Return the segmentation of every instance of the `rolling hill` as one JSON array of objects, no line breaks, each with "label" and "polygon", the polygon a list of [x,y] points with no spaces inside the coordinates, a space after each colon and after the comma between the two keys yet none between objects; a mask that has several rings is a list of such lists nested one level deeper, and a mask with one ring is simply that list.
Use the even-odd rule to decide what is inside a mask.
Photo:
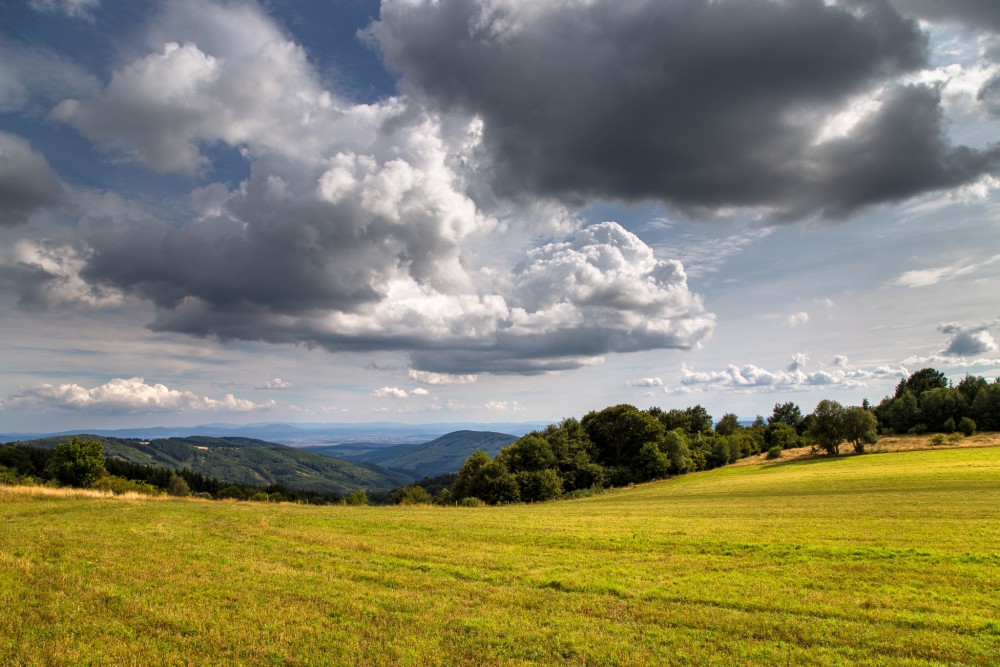
[{"label": "rolling hill", "polygon": [[1000,448],[986,447],[819,458],[720,468],[574,500],[496,507],[362,507],[101,497],[92,491],[0,486],[0,555],[0,665],[64,664],[627,665],[997,666],[1000,653],[1000,520]]},{"label": "rolling hill", "polygon": [[[329,493],[346,494],[358,489],[377,491],[389,490],[409,483],[415,478],[401,472],[386,470],[364,462],[344,460],[266,441],[239,437],[220,438],[203,436],[147,440],[127,439],[80,434],[81,439],[96,439],[104,444],[105,456],[121,458],[130,462],[173,469],[188,468],[195,472],[229,482],[260,485],[281,484],[290,488]],[[53,447],[69,438],[60,436],[27,441],[22,444],[43,447]]]},{"label": "rolling hill", "polygon": [[477,450],[484,450],[493,457],[504,447],[517,440],[518,436],[496,432],[460,430],[418,445],[404,444],[374,448],[359,452],[356,443],[342,446],[308,447],[304,449],[328,456],[340,456],[352,460],[376,465],[382,468],[404,471],[417,478],[431,477],[458,471],[468,457]]}]

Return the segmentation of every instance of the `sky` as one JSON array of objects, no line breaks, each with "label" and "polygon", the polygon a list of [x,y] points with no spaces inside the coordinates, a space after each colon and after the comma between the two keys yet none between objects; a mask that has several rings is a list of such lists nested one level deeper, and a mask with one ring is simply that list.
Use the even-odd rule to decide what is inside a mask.
[{"label": "sky", "polygon": [[907,374],[931,365],[953,378],[1000,375],[1000,7],[996,0],[358,0],[334,2],[178,0],[0,0],[0,430],[10,432],[256,422],[553,422],[619,403],[668,409],[703,404],[712,415],[768,416],[775,404],[794,400],[806,413],[825,397],[848,405],[881,400]]}]

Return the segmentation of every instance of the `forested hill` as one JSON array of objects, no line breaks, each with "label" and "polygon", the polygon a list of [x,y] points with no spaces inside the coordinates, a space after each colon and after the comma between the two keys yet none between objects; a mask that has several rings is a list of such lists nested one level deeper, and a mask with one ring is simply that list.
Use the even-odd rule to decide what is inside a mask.
[{"label": "forested hill", "polygon": [[[375,491],[392,489],[412,482],[414,478],[402,472],[386,470],[367,463],[334,458],[271,442],[239,437],[219,438],[199,436],[151,440],[125,439],[80,434],[80,439],[102,441],[105,457],[116,457],[135,463],[174,469],[187,468],[200,474],[235,483],[259,485],[281,484],[289,488],[345,495],[360,488]],[[70,435],[27,441],[21,444],[50,448],[69,440]]]},{"label": "forested hill", "polygon": [[[411,473],[416,477],[432,477],[458,471],[469,456],[479,449],[491,455],[499,454],[501,448],[511,444],[519,438],[515,435],[486,431],[461,430],[450,433],[428,442],[416,445],[405,444],[375,449],[344,457],[353,460]],[[335,448],[323,448],[324,453],[336,452]]]}]

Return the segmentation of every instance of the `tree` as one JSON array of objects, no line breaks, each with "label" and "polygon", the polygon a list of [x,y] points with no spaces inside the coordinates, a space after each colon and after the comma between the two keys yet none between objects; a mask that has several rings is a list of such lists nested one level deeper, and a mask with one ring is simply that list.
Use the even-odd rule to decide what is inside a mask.
[{"label": "tree", "polygon": [[650,414],[639,410],[631,405],[623,404],[604,409],[598,412],[590,412],[581,420],[581,424],[597,448],[600,462],[612,465],[622,465],[630,467],[645,442],[656,442],[662,439],[664,431],[662,424]]},{"label": "tree", "polygon": [[839,448],[844,439],[844,407],[838,402],[826,399],[819,402],[812,414],[814,419],[808,435],[830,455],[839,455]]},{"label": "tree", "polygon": [[980,430],[993,431],[1000,430],[1000,383],[995,382],[980,390],[972,406],[972,414],[976,424]]},{"label": "tree", "polygon": [[737,416],[733,413],[725,413],[715,425],[715,432],[720,435],[727,436],[732,435],[742,429]]},{"label": "tree", "polygon": [[174,473],[172,473],[169,478],[166,491],[169,495],[179,497],[185,497],[191,494],[190,487],[184,478]]},{"label": "tree", "polygon": [[875,415],[863,407],[853,406],[846,408],[843,413],[843,437],[853,444],[856,453],[864,453],[866,445],[876,443],[878,439],[877,432],[878,424]]},{"label": "tree", "polygon": [[932,368],[924,368],[914,373],[904,380],[900,381],[896,388],[895,397],[900,397],[904,391],[908,390],[914,394],[919,399],[920,395],[926,391],[937,388],[948,388],[948,380],[944,373]]},{"label": "tree", "polygon": [[[919,398],[920,411],[924,422],[930,431],[947,432],[953,432],[957,423],[965,415],[969,408],[963,393],[956,388],[934,388],[922,393]],[[950,420],[950,428],[945,424]]]},{"label": "tree", "polygon": [[421,486],[412,485],[397,489],[393,492],[392,497],[394,503],[400,505],[432,504],[433,500],[429,492]]},{"label": "tree", "polygon": [[956,386],[957,390],[962,393],[968,405],[971,406],[981,390],[985,389],[989,384],[986,379],[980,376],[974,376],[967,374]]},{"label": "tree", "polygon": [[62,484],[78,487],[87,487],[92,485],[95,481],[106,473],[104,465],[103,448],[102,443],[96,440],[82,441],[75,435],[70,441],[57,445],[46,469],[47,473]]},{"label": "tree", "polygon": [[768,445],[772,447],[777,446],[784,450],[800,446],[800,439],[794,427],[783,421],[776,421],[767,426],[766,437],[766,441]]},{"label": "tree", "polygon": [[489,454],[482,450],[478,450],[468,457],[460,470],[452,489],[453,496],[457,500],[472,496],[485,500],[480,494],[486,494],[482,477],[483,471],[491,462]]},{"label": "tree", "polygon": [[778,423],[783,423],[788,425],[797,430],[801,434],[798,430],[800,424],[803,418],[800,408],[793,402],[785,402],[787,403],[775,404],[772,414],[767,421],[769,426]]}]

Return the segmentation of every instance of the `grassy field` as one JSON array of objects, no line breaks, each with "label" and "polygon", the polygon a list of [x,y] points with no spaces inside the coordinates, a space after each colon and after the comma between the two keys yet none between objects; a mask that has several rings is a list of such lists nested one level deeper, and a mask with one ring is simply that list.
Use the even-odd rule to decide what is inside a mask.
[{"label": "grassy field", "polygon": [[550,663],[609,665],[1000,665],[1000,448],[970,448],[810,460],[721,469],[579,500],[500,508],[328,507],[42,495],[0,488],[0,665],[131,664],[473,665]]}]

